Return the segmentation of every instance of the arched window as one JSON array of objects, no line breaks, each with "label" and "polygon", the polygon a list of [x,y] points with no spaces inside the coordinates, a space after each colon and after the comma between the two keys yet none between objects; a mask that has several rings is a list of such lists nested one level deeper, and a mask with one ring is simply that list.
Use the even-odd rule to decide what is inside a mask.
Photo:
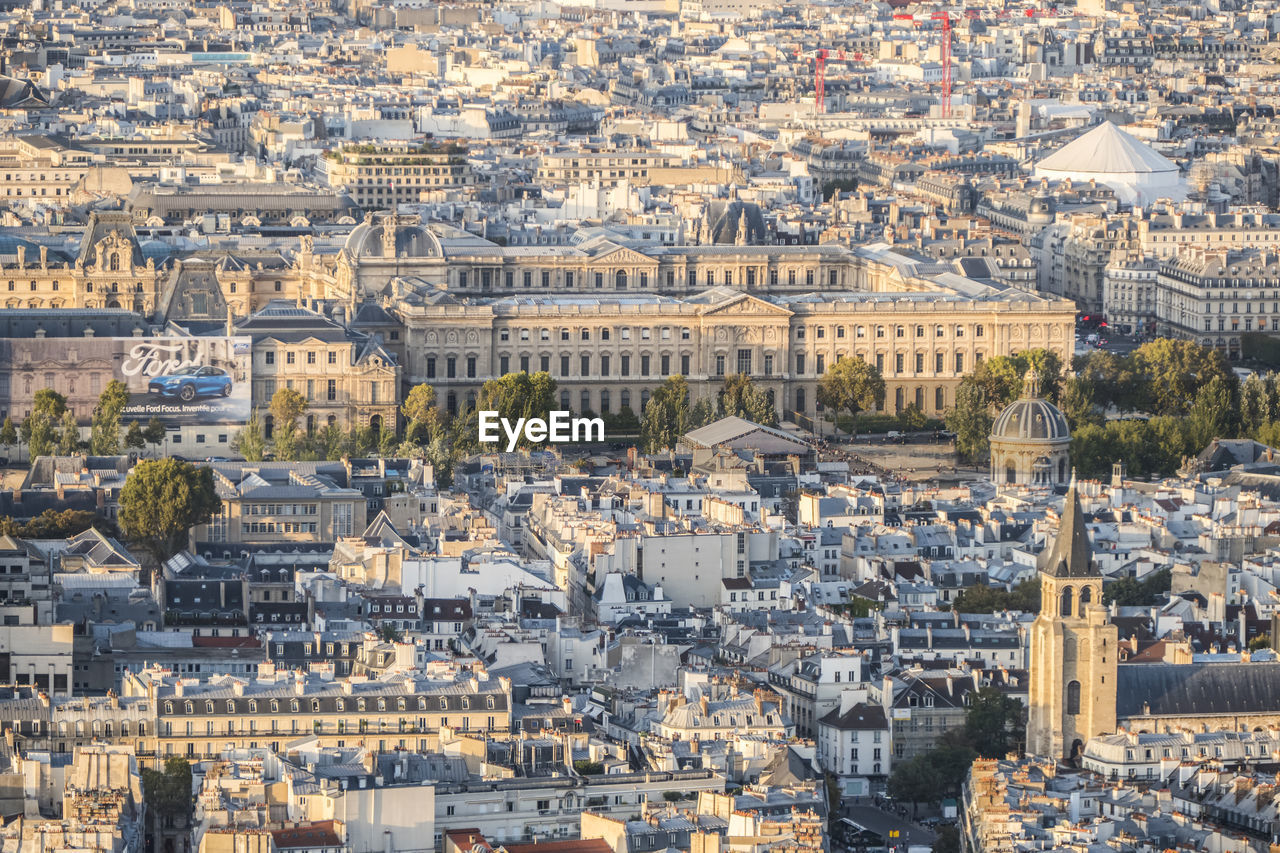
[{"label": "arched window", "polygon": [[1091,603],[1092,599],[1092,587],[1086,586],[1082,588],[1080,595],[1080,611],[1083,616],[1084,605]]},{"label": "arched window", "polygon": [[120,268],[120,262],[119,253],[114,252],[109,255],[109,270],[114,271],[118,271]]},{"label": "arched window", "polygon": [[1070,715],[1076,715],[1080,713],[1080,699],[1081,691],[1079,681],[1072,681],[1068,683],[1066,691],[1066,713]]},{"label": "arched window", "polygon": [[797,389],[795,395],[795,403],[797,411],[803,413],[806,409],[805,404],[806,402],[804,389]]},{"label": "arched window", "polygon": [[1011,484],[1016,483],[1016,469],[1014,463],[1011,461],[1006,464],[1006,483]]},{"label": "arched window", "polygon": [[627,273],[622,270],[616,271],[615,280],[615,288],[618,290],[625,290],[627,287]]},{"label": "arched window", "polygon": [[1060,616],[1072,616],[1073,595],[1071,587],[1067,587],[1062,590],[1060,601]]}]

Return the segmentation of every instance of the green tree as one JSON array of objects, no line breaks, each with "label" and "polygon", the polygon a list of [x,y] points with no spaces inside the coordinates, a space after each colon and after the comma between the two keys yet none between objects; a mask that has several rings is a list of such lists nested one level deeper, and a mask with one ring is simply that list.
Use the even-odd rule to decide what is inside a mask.
[{"label": "green tree", "polygon": [[[522,418],[546,418],[549,412],[557,407],[555,396],[556,382],[546,371],[540,371],[533,374],[522,372],[509,373],[497,379],[486,381],[482,387],[475,405],[455,420],[455,441],[464,447],[473,448],[479,444],[479,411],[493,411],[513,424]],[[526,449],[532,446],[522,433],[517,445]],[[500,445],[485,445],[485,449],[492,450]],[[503,436],[500,447],[505,450],[506,440]]]},{"label": "green tree", "polygon": [[937,827],[937,835],[931,849],[931,853],[961,853],[960,833],[955,823],[945,823]]},{"label": "green tree", "polygon": [[20,431],[23,442],[27,444],[30,458],[33,462],[37,457],[51,455],[56,448],[58,439],[57,422],[44,413],[34,411],[23,423]]},{"label": "green tree", "polygon": [[1124,577],[1104,585],[1102,599],[1104,604],[1115,603],[1120,606],[1148,606],[1161,604],[1167,599],[1167,595],[1171,588],[1171,571],[1167,569],[1160,569],[1150,573],[1141,580],[1130,577]]},{"label": "green tree", "polygon": [[140,771],[144,801],[149,811],[162,820],[180,818],[189,815],[193,803],[192,776],[190,765],[186,759],[176,756],[166,758],[164,771],[145,768]]},{"label": "green tree", "polygon": [[115,525],[104,517],[94,512],[80,510],[66,510],[60,511],[49,509],[24,523],[19,523],[8,517],[0,519],[0,534],[6,534],[25,539],[63,539],[77,535],[91,528],[95,528],[109,535],[116,535]]},{"label": "green tree", "polygon": [[956,434],[956,450],[961,457],[973,463],[979,463],[986,459],[989,452],[989,438],[993,422],[990,405],[982,388],[966,379],[957,387],[955,407],[947,414],[945,421],[948,429]]},{"label": "green tree", "polygon": [[1132,353],[1131,358],[1137,372],[1141,374],[1140,393],[1135,395],[1141,402],[1141,410],[1156,414],[1180,416],[1188,413],[1194,402],[1200,388],[1217,378],[1225,383],[1230,395],[1234,397],[1238,381],[1220,352],[1189,341],[1162,338],[1142,345]]},{"label": "green tree", "polygon": [[1235,382],[1227,380],[1220,376],[1213,376],[1196,390],[1194,399],[1187,417],[1188,436],[1191,446],[1197,452],[1206,447],[1214,438],[1233,438],[1238,435],[1239,423],[1239,412],[1235,400]]},{"label": "green tree", "polygon": [[898,801],[912,803],[914,816],[916,806],[921,803],[937,803],[947,797],[957,795],[977,753],[963,738],[947,732],[935,748],[905,761],[896,762],[887,784],[889,793]]},{"label": "green tree", "polygon": [[212,470],[169,458],[140,462],[130,473],[120,494],[118,520],[124,533],[147,548],[159,563],[186,547],[191,527],[207,522],[212,515],[222,509],[215,489]]},{"label": "green tree", "polygon": [[860,412],[878,409],[883,406],[885,396],[885,382],[879,370],[860,358],[839,358],[819,380],[816,396],[817,402],[837,416],[842,412],[848,412],[853,420],[855,433],[857,416]]},{"label": "green tree", "polygon": [[37,390],[33,397],[32,415],[44,414],[54,421],[60,421],[67,410],[67,402],[65,397],[52,389],[46,388]]},{"label": "green tree", "polygon": [[1095,387],[1091,380],[1076,376],[1063,380],[1059,394],[1058,405],[1066,417],[1073,430],[1089,424],[1100,425],[1104,419],[1103,409],[1095,402]]},{"label": "green tree", "polygon": [[62,417],[61,429],[58,442],[58,453],[63,456],[69,456],[78,452],[81,448],[81,439],[79,425],[73,412],[66,410]]},{"label": "green tree", "polygon": [[995,687],[987,686],[969,694],[969,706],[966,711],[964,730],[964,739],[975,747],[982,758],[1003,758],[1008,752],[1020,752],[1025,736],[1025,707],[1021,701],[1003,693]]},{"label": "green tree", "polygon": [[164,442],[166,435],[166,428],[163,422],[157,417],[152,417],[144,428],[143,433],[146,442],[154,447],[157,447]]},{"label": "green tree", "polygon": [[132,450],[140,450],[145,446],[146,442],[144,431],[139,421],[134,420],[130,422],[125,432],[124,441],[125,447]]},{"label": "green tree", "polygon": [[22,440],[28,445],[29,455],[32,460],[39,456],[46,456],[54,453],[63,437],[60,430],[63,417],[67,411],[65,397],[51,389],[46,388],[36,391],[33,397],[31,414],[23,423],[21,429]]},{"label": "green tree", "polygon": [[959,613],[986,614],[1008,611],[1038,612],[1040,608],[1040,582],[1037,577],[1017,583],[1011,591],[1002,587],[978,584],[962,589],[951,604],[952,610]]},{"label": "green tree", "polygon": [[1270,391],[1268,380],[1255,372],[1249,376],[1240,386],[1240,420],[1242,433],[1251,437],[1260,430],[1263,424],[1270,420]]},{"label": "green tree", "polygon": [[777,424],[777,413],[767,391],[755,387],[751,379],[743,374],[735,374],[726,377],[717,397],[719,417],[736,416],[758,424],[772,426]]},{"label": "green tree", "polygon": [[655,390],[642,411],[640,424],[641,444],[646,453],[674,448],[679,438],[690,429],[690,394],[687,382],[683,376],[676,375],[670,377]]},{"label": "green tree", "polygon": [[445,430],[446,418],[438,407],[435,390],[430,385],[420,384],[412,388],[401,407],[401,411],[406,420],[405,439],[419,445],[427,445]]},{"label": "green tree", "polygon": [[106,456],[117,455],[120,451],[121,443],[120,438],[121,418],[129,400],[128,388],[122,381],[112,379],[101,393],[92,413],[90,440],[90,451],[93,455]]},{"label": "green tree", "polygon": [[273,419],[272,434],[272,446],[278,460],[292,460],[296,458],[299,449],[298,420],[307,409],[309,403],[304,396],[294,389],[287,387],[281,387],[275,391],[268,408]]},{"label": "green tree", "polygon": [[266,441],[264,429],[258,408],[254,406],[244,427],[235,434],[232,443],[232,449],[247,461],[255,462],[263,460],[266,453]]},{"label": "green tree", "polygon": [[434,388],[424,383],[414,386],[406,397],[401,407],[401,411],[407,422],[426,422],[431,413],[436,407],[436,394]]},{"label": "green tree", "polygon": [[922,430],[928,422],[928,419],[924,412],[918,404],[912,402],[904,409],[899,418],[904,429],[911,431],[915,431]]},{"label": "green tree", "polygon": [[0,445],[7,447],[12,447],[16,445],[19,439],[17,430],[14,423],[10,417],[5,417],[3,424],[0,428]]}]

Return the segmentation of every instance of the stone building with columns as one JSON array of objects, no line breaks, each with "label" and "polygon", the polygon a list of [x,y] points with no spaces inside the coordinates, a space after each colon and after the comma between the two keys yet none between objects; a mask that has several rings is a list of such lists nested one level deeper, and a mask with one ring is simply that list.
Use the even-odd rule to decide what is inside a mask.
[{"label": "stone building with columns", "polygon": [[[416,216],[369,214],[339,243],[311,235],[231,252],[224,248],[157,262],[146,259],[124,214],[94,213],[75,261],[48,262],[37,275],[27,250],[9,257],[0,245],[0,282],[12,275],[11,307],[72,308],[120,306],[149,321],[202,329],[221,323],[229,331],[273,302],[290,301],[375,342],[380,351],[367,360],[375,374],[398,368],[394,397],[422,381],[436,387],[441,403],[456,410],[477,394],[484,381],[517,370],[546,370],[558,381],[561,403],[572,410],[615,413],[625,406],[638,412],[653,389],[670,375],[683,374],[698,397],[714,393],[727,374],[744,373],[768,391],[781,412],[817,415],[816,386],[824,371],[842,357],[862,358],[880,368],[887,386],[885,409],[894,413],[914,404],[932,416],[950,409],[959,380],[984,359],[1043,347],[1070,358],[1074,327],[1073,304],[967,277],[952,263],[908,257],[887,245],[755,245],[759,235],[740,211],[738,229],[723,228],[690,246],[626,240],[595,228],[566,245],[502,246],[446,224],[424,223]],[[342,420],[363,422],[395,414],[382,378],[361,377],[363,404],[328,407],[329,379],[317,371],[311,385],[326,396],[311,402]],[[271,376],[255,384],[254,405],[266,407]],[[305,340],[300,339],[289,346],[309,366]],[[22,276],[36,276],[37,290],[16,287]],[[255,349],[279,344],[262,335]],[[255,376],[267,356],[255,351]],[[49,296],[70,289],[56,305]],[[50,290],[57,269],[59,291]]]},{"label": "stone building with columns", "polygon": [[995,419],[989,439],[991,481],[996,484],[1052,487],[1066,483],[1068,479],[1071,436],[1068,422],[1062,412],[1054,405],[1040,396],[1040,380],[1036,371],[1029,371],[1025,377],[1022,396],[1008,405]]},{"label": "stone building with columns", "polygon": [[816,382],[839,357],[861,358],[878,366],[887,381],[886,411],[897,412],[914,403],[930,415],[950,409],[959,380],[985,358],[1045,347],[1068,359],[1073,339],[1073,305],[963,277],[944,264],[909,258],[882,244],[864,247],[731,245],[635,246],[598,236],[574,246],[502,247],[457,229],[389,215],[369,218],[353,230],[329,274],[320,274],[302,288],[326,299],[349,303],[352,315],[371,302],[382,306],[401,323],[398,340],[384,340],[401,364],[403,384],[431,383],[445,407],[459,408],[475,397],[484,381],[514,370],[547,371],[558,381],[561,405],[580,411],[617,412],[623,405],[639,412],[651,390],[672,374],[686,375],[695,396],[712,394],[727,374],[744,373],[773,395],[780,411],[816,414]]}]

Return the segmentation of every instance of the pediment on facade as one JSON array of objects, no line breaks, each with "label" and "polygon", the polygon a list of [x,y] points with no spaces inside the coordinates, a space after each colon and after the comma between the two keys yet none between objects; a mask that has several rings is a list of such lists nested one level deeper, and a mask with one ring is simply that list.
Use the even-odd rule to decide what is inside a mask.
[{"label": "pediment on facade", "polygon": [[606,243],[600,246],[598,254],[593,253],[591,259],[592,265],[623,266],[629,267],[644,266],[658,266],[656,260],[634,250],[621,246]]},{"label": "pediment on facade", "polygon": [[789,318],[793,312],[767,301],[746,293],[742,293],[735,296],[705,306],[699,313],[705,317],[713,316],[720,317],[737,317],[744,316],[771,317],[779,319]]}]

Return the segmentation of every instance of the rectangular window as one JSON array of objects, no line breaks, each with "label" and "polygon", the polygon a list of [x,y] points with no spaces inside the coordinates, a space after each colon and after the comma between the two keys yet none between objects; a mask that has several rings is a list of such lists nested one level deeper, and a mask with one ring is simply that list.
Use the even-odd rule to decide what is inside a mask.
[{"label": "rectangular window", "polygon": [[748,349],[739,349],[737,352],[737,373],[744,375],[750,375],[752,366],[752,352]]},{"label": "rectangular window", "polygon": [[725,355],[715,355],[715,375],[721,377],[725,375]]}]

